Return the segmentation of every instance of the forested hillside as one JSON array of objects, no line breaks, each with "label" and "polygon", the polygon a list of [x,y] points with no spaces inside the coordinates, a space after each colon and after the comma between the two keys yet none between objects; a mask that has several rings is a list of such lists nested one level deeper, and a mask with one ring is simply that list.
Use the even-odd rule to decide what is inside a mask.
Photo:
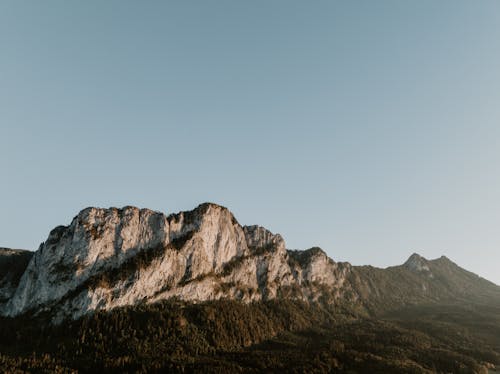
[{"label": "forested hillside", "polygon": [[500,363],[500,307],[496,305],[430,305],[409,307],[377,318],[358,317],[349,309],[333,310],[324,306],[288,301],[260,302],[246,305],[233,301],[218,301],[196,304],[171,301],[150,305],[121,308],[88,316],[56,326],[49,324],[41,317],[30,319],[26,317],[0,319],[0,362],[5,372],[24,371],[70,372],[74,370],[85,373],[106,372],[152,372],[156,371],[183,372],[300,372],[409,372],[413,373],[440,372],[467,373],[484,372]]}]

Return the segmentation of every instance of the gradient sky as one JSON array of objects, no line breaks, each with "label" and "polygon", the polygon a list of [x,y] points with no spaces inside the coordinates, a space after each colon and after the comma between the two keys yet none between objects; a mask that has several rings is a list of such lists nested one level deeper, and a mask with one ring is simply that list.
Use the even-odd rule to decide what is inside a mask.
[{"label": "gradient sky", "polygon": [[189,209],[206,200],[228,206],[242,224],[259,224],[283,235],[289,248],[323,247],[333,259],[383,267],[403,263],[413,251],[431,259],[445,254],[460,265],[500,284],[500,4],[496,1],[233,1],[15,1],[0,1],[0,246],[36,249],[55,225],[66,224],[84,207],[137,205],[169,213]]}]

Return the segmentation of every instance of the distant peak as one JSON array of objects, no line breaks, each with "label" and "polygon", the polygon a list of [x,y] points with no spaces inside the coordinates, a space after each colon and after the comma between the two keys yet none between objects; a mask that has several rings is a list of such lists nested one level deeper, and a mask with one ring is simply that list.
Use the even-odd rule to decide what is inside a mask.
[{"label": "distant peak", "polygon": [[437,263],[446,264],[450,264],[458,266],[451,260],[447,257],[443,255],[433,260],[432,261],[432,262]]},{"label": "distant peak", "polygon": [[424,257],[419,254],[415,252],[408,258],[407,262],[408,261],[413,260],[427,260]]},{"label": "distant peak", "polygon": [[428,260],[423,257],[417,253],[413,253],[403,265],[405,267],[413,271],[430,271],[428,264]]}]

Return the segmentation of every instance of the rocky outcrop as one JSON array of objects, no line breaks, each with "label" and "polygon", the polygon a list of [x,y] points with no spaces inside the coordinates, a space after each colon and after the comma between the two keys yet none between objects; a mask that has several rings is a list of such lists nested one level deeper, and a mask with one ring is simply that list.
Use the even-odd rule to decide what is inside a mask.
[{"label": "rocky outcrop", "polygon": [[334,287],[340,287],[346,272],[322,252],[295,262],[291,259],[298,256],[287,252],[283,238],[259,226],[241,226],[226,208],[213,204],[205,203],[193,210],[167,216],[161,213],[133,207],[103,209],[88,208],[80,212],[69,225],[56,227],[34,255],[22,277],[14,294],[3,307],[3,314],[13,316],[31,311],[52,310],[61,318],[68,316],[75,318],[90,311],[159,300],[174,297],[195,301],[225,298],[234,298],[247,302],[284,296],[307,300],[317,298],[319,293],[313,286],[322,283]]}]

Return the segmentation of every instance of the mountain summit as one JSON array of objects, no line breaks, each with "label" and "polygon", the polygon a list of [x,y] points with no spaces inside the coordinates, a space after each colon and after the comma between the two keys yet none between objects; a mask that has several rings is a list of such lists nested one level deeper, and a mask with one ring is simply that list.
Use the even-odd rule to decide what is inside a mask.
[{"label": "mountain summit", "polygon": [[[248,302],[281,298],[296,299],[309,302],[321,302],[333,305],[355,305],[374,312],[411,303],[449,298],[477,296],[480,288],[481,294],[497,292],[499,287],[460,268],[447,259],[427,260],[414,253],[403,266],[380,269],[367,266],[359,267],[333,261],[319,247],[303,251],[287,250],[283,238],[259,226],[241,226],[229,210],[216,204],[205,203],[190,211],[168,215],[150,210],[131,207],[102,209],[88,208],[81,211],[68,226],[59,226],[52,230],[47,239],[32,256],[19,256],[18,270],[15,276],[4,270],[0,274],[0,290],[4,298],[0,308],[2,315],[13,316],[26,313],[50,312],[56,322],[68,317],[77,318],[89,312],[142,303],[152,303],[173,297],[192,302],[226,298]],[[4,250],[0,255],[0,260],[14,255]]]}]

